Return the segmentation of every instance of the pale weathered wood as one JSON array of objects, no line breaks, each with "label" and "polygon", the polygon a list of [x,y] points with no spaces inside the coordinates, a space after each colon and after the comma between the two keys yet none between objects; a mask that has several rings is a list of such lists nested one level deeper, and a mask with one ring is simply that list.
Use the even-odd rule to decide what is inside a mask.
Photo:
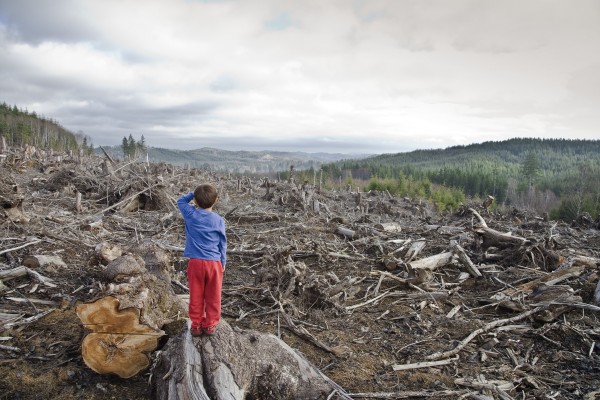
[{"label": "pale weathered wood", "polygon": [[414,270],[419,269],[424,269],[433,270],[442,266],[448,265],[453,259],[454,254],[451,252],[445,252],[443,253],[437,254],[429,257],[417,260],[407,263],[410,269]]},{"label": "pale weathered wood", "polygon": [[399,233],[403,230],[402,229],[399,223],[392,222],[388,223],[379,223],[374,225],[374,228],[381,231],[392,233]]},{"label": "pale weathered wood", "polygon": [[424,390],[420,391],[409,391],[387,392],[375,392],[353,393],[347,394],[354,399],[359,398],[389,399],[416,399],[432,397],[437,398],[457,399],[462,398],[461,395],[465,395],[465,391],[443,390],[438,391],[428,390]]},{"label": "pale weathered wood", "polygon": [[38,272],[24,266],[20,266],[12,269],[0,271],[0,279],[5,280],[5,281],[20,277],[27,275],[31,277],[35,280],[49,287],[57,287],[57,286],[52,279],[44,276]]},{"label": "pale weathered wood", "polygon": [[497,394],[502,400],[511,400],[514,398],[505,392],[511,392],[515,388],[513,383],[505,380],[494,380],[483,382],[478,382],[473,380],[469,380],[462,378],[455,378],[455,384],[462,386],[472,387],[478,389],[485,389],[490,390]]},{"label": "pale weathered wood", "polygon": [[76,213],[82,213],[83,211],[82,205],[81,203],[82,199],[82,195],[78,190],[76,194],[75,205],[75,209]]},{"label": "pale weathered wood", "polygon": [[554,271],[542,277],[522,284],[514,288],[510,287],[495,295],[491,298],[500,300],[509,297],[519,296],[523,295],[527,296],[538,286],[542,284],[550,286],[570,278],[579,276],[586,270],[586,266],[582,265],[577,265],[564,269]]},{"label": "pale weathered wood", "polygon": [[251,331],[233,329],[226,321],[222,320],[213,336],[192,337],[185,326],[179,334],[169,340],[159,355],[156,365],[153,369],[151,383],[158,398],[173,400],[186,399],[241,400],[262,394],[274,399],[323,399],[336,390],[339,398],[350,399],[341,388],[325,376],[303,357],[274,335]]},{"label": "pale weathered wood", "polygon": [[589,267],[595,267],[600,265],[600,259],[592,257],[578,255],[571,257],[572,266],[573,265],[583,265]]},{"label": "pale weathered wood", "polygon": [[501,247],[504,245],[526,245],[532,243],[527,239],[507,233],[503,233],[488,227],[486,222],[476,210],[469,208],[470,212],[479,220],[479,226],[475,227],[474,231],[483,237],[483,243],[482,245],[484,249],[493,246],[497,246]]},{"label": "pale weathered wood", "polygon": [[0,279],[7,280],[8,280],[20,277],[26,276],[28,272],[28,268],[24,267],[25,266],[22,266],[7,270],[0,270]]},{"label": "pale weathered wood", "polygon": [[483,241],[482,246],[484,249],[493,246],[498,246],[498,247],[519,245],[520,246],[526,245],[531,243],[528,239],[510,234],[511,233],[503,233],[490,228],[486,226],[475,229],[475,232],[479,234],[483,237]]},{"label": "pale weathered wood", "polygon": [[197,349],[198,339],[194,340],[191,335],[189,330],[186,326],[178,335],[171,337],[161,352],[157,353],[157,361],[151,372],[150,382],[155,390],[157,399],[172,400],[185,400],[190,399],[211,400],[206,391],[205,386],[201,347]]},{"label": "pale weathered wood", "polygon": [[29,246],[35,244],[39,243],[43,240],[39,239],[37,239],[30,242],[23,244],[23,245],[8,249],[7,249],[0,251],[0,255],[3,254],[21,249]]},{"label": "pale weathered wood", "polygon": [[18,326],[26,325],[36,321],[55,311],[56,310],[53,308],[39,313],[27,318],[20,318],[16,316],[7,322],[3,324],[4,329],[9,329]]},{"label": "pale weathered wood", "polygon": [[424,240],[420,240],[413,242],[407,251],[404,257],[405,262],[410,262],[414,260],[426,245],[426,241]]},{"label": "pale weathered wood", "polygon": [[406,364],[395,364],[391,366],[394,371],[401,371],[414,369],[434,367],[437,366],[441,366],[450,364],[459,359],[458,357],[448,359],[435,361],[421,362]]},{"label": "pale weathered wood", "polygon": [[459,244],[455,244],[452,248],[453,251],[458,257],[459,262],[464,266],[473,277],[482,277],[482,275],[478,268],[474,265],[470,258]]},{"label": "pale weathered wood", "polygon": [[101,260],[103,264],[107,264],[116,259],[122,255],[123,251],[120,246],[116,245],[110,245],[104,242],[96,245],[95,250],[96,256]]}]

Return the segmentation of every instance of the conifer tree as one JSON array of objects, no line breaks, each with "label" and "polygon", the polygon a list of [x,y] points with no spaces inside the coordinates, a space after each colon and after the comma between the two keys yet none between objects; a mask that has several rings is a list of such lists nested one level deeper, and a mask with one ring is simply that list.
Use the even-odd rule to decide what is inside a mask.
[{"label": "conifer tree", "polygon": [[529,152],[526,157],[521,167],[521,171],[523,176],[528,183],[529,190],[533,187],[533,183],[535,179],[540,173],[540,165],[539,161],[537,157],[533,152]]},{"label": "conifer tree", "polygon": [[128,157],[130,155],[129,144],[129,143],[126,137],[123,137],[122,142],[122,150],[124,157]]}]

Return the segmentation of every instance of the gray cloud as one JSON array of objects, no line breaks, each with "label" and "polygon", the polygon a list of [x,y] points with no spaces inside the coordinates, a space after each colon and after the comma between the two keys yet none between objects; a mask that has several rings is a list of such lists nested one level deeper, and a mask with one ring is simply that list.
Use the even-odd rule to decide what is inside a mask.
[{"label": "gray cloud", "polygon": [[74,1],[63,1],[59,3],[51,1],[19,0],[20,1],[0,0],[0,19],[20,41],[33,44],[38,44],[48,40],[61,42],[72,43],[83,41],[92,41],[97,37],[88,20],[91,15],[87,15],[82,2]]},{"label": "gray cloud", "polygon": [[87,132],[96,144],[119,144],[122,136],[144,134],[150,145],[180,148],[211,146],[233,150],[262,149],[367,153],[407,151],[418,148],[437,148],[516,136],[600,138],[598,113],[600,85],[597,72],[600,62],[600,6],[596,0],[580,0],[572,3],[556,0],[508,1],[459,0],[448,2],[424,0],[315,1],[297,2],[263,1],[251,4],[241,1],[116,1],[88,2],[61,0],[49,2],[0,0],[0,99],[60,121],[68,129]]}]

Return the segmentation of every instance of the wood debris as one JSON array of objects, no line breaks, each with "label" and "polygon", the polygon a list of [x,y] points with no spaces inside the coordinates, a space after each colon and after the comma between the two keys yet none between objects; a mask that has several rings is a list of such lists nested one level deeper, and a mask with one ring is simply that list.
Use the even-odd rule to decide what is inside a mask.
[{"label": "wood debris", "polygon": [[[226,218],[229,247],[223,294],[223,314],[232,338],[271,335],[297,351],[323,379],[324,398],[491,398],[591,398],[600,386],[598,321],[600,238],[597,225],[549,222],[527,210],[495,211],[488,202],[467,205],[451,215],[438,215],[422,201],[338,186],[332,190],[310,184],[220,175],[205,170],[63,155],[57,159],[30,149],[26,158],[13,149],[1,165],[0,262],[0,370],[3,392],[24,398],[35,397],[24,382],[49,382],[42,370],[56,370],[56,384],[39,384],[46,398],[78,396],[111,399],[111,390],[125,390],[129,398],[149,398],[150,387],[141,373],[119,383],[86,367],[80,354],[84,328],[76,314],[77,307],[111,295],[119,299],[119,309],[138,308],[138,321],[164,337],[142,352],[141,371],[152,375],[152,387],[165,394],[164,384],[174,376],[201,379],[174,367],[183,347],[194,363],[207,352],[195,353],[199,345],[185,336],[185,307],[157,309],[150,293],[168,293],[178,299],[187,295],[186,261],[181,254],[184,241],[183,223],[174,204],[178,196],[207,181],[217,185],[221,199],[215,210]],[[268,398],[268,387],[253,387],[255,398]],[[239,365],[256,356],[249,351]]]}]

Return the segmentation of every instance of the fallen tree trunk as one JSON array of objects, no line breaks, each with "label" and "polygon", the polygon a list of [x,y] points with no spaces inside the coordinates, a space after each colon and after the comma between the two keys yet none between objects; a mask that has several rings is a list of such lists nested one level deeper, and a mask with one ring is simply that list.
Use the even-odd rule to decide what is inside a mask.
[{"label": "fallen tree trunk", "polygon": [[473,230],[483,238],[482,248],[486,249],[493,246],[501,248],[506,246],[523,245],[531,244],[531,241],[525,238],[513,235],[509,233],[503,233],[488,227],[485,221],[475,209],[469,209],[472,213],[479,221],[479,225]]},{"label": "fallen tree trunk", "polygon": [[223,319],[214,335],[197,338],[191,336],[187,327],[183,328],[178,335],[170,339],[159,355],[151,375],[151,383],[156,398],[173,400],[192,399],[234,400],[267,398],[284,399],[316,399],[335,398],[350,399],[344,390],[324,375],[284,342],[273,335],[252,331],[235,330]]}]

